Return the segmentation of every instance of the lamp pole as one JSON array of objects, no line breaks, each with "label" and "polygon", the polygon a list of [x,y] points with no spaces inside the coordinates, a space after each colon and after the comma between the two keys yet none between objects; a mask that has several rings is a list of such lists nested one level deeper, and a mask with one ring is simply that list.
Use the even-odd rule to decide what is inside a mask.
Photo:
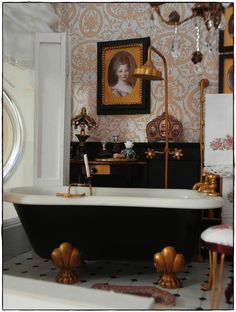
[{"label": "lamp pole", "polygon": [[[164,185],[166,189],[168,186],[168,169],[169,141],[168,137],[169,131],[169,124],[168,105],[168,72],[166,59],[163,54],[154,47],[152,46],[150,46],[148,52],[150,54],[152,49],[156,54],[160,56],[163,61],[164,67],[164,77],[165,85],[164,89],[165,93],[164,96],[165,96],[164,100],[165,118],[165,147],[164,151],[165,155],[165,180]],[[150,56],[151,55],[147,56],[150,57]]]},{"label": "lamp pole", "polygon": [[165,178],[164,185],[166,189],[168,186],[168,160],[169,154],[175,158],[180,159],[183,155],[181,149],[175,148],[173,152],[169,150],[169,125],[168,102],[168,72],[166,59],[161,52],[152,46],[148,47],[148,59],[146,63],[139,67],[135,69],[133,76],[139,78],[149,80],[163,80],[161,72],[156,69],[151,60],[151,49],[163,60],[164,68],[164,77],[165,83],[164,87],[165,91],[164,95],[165,123],[165,146],[164,151],[154,151],[154,149],[148,149],[146,153],[148,158],[152,158],[156,154],[165,154]]}]

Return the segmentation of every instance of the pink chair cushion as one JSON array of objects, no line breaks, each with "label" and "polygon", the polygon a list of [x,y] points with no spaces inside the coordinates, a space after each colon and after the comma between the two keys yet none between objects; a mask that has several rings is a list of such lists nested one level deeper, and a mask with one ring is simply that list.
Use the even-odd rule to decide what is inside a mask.
[{"label": "pink chair cushion", "polygon": [[233,229],[232,225],[224,225],[220,224],[222,225],[218,225],[210,227],[204,231],[202,232],[201,237],[207,249],[221,253],[224,253],[229,255],[233,254]]}]

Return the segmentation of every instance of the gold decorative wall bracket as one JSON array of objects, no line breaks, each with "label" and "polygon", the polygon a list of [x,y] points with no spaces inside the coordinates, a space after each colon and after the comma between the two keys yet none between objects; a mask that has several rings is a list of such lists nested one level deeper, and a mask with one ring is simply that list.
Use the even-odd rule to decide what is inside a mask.
[{"label": "gold decorative wall bracket", "polygon": [[[200,3],[196,2],[192,7],[192,14],[180,21],[180,17],[179,13],[175,10],[170,13],[168,17],[168,20],[161,15],[160,6],[166,3],[164,2],[151,2],[150,5],[155,11],[164,23],[168,25],[180,25],[192,19],[197,16],[199,16],[203,18],[205,24],[208,31],[209,31],[211,27],[215,27],[217,29],[221,21],[221,17],[224,12],[224,7],[220,2],[218,3],[204,2]],[[208,22],[210,21],[211,23]]]},{"label": "gold decorative wall bracket", "polygon": [[60,196],[69,198],[70,197],[82,197],[86,195],[85,193],[73,194],[71,192],[71,187],[75,186],[82,187],[89,187],[89,193],[91,197],[92,195],[92,187],[91,183],[73,183],[69,184],[68,188],[68,192],[66,193],[59,193],[61,192],[56,193],[56,196]]},{"label": "gold decorative wall bracket", "polygon": [[162,17],[160,9],[160,5],[164,4],[164,2],[159,2],[161,3],[155,2],[151,3],[150,4],[150,5],[155,11],[164,23],[168,25],[180,25],[191,19],[196,16],[196,11],[192,11],[192,15],[191,15],[185,19],[181,21],[180,22],[180,17],[179,13],[175,10],[170,13],[167,21],[164,17]]},{"label": "gold decorative wall bracket", "polygon": [[51,255],[51,259],[54,265],[58,267],[61,270],[59,274],[57,275],[56,280],[59,283],[69,284],[73,284],[77,282],[78,280],[77,275],[75,271],[78,266],[79,266],[80,262],[80,257],[78,249],[74,248],[73,248],[71,244],[67,242],[64,242],[57,248],[52,251]]},{"label": "gold decorative wall bracket", "polygon": [[158,283],[161,287],[166,288],[172,289],[181,287],[182,286],[182,282],[176,277],[175,273],[182,271],[183,268],[185,263],[185,259],[183,255],[181,254],[177,254],[175,248],[170,246],[164,248],[161,252],[155,254],[153,259],[154,261],[154,265],[157,271],[158,272],[162,274],[161,278],[159,279]]}]

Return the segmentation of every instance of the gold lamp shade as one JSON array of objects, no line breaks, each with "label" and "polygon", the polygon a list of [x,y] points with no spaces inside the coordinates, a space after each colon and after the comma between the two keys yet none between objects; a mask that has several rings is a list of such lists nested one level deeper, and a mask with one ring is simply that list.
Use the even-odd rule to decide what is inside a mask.
[{"label": "gold lamp shade", "polygon": [[149,59],[145,64],[140,67],[137,67],[134,71],[133,77],[149,80],[163,80],[162,75],[162,73],[158,70],[157,70],[153,64]]},{"label": "gold lamp shade", "polygon": [[152,50],[157,53],[157,54],[163,58],[163,57],[158,50],[157,51],[154,47],[150,46],[148,49],[148,58],[146,63],[141,66],[136,68],[134,71],[133,75],[134,77],[143,79],[148,80],[163,80],[162,75],[162,73],[158,70],[156,68],[153,64],[151,60],[151,50]]}]

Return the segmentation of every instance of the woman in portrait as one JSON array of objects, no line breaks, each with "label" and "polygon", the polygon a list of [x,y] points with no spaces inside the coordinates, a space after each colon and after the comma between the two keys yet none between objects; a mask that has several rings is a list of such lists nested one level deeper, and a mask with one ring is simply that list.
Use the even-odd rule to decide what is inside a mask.
[{"label": "woman in portrait", "polygon": [[117,53],[112,60],[109,66],[109,85],[111,88],[114,95],[122,97],[127,95],[130,94],[133,89],[133,85],[131,75],[131,64],[130,57],[129,53],[123,51],[118,53]]}]

